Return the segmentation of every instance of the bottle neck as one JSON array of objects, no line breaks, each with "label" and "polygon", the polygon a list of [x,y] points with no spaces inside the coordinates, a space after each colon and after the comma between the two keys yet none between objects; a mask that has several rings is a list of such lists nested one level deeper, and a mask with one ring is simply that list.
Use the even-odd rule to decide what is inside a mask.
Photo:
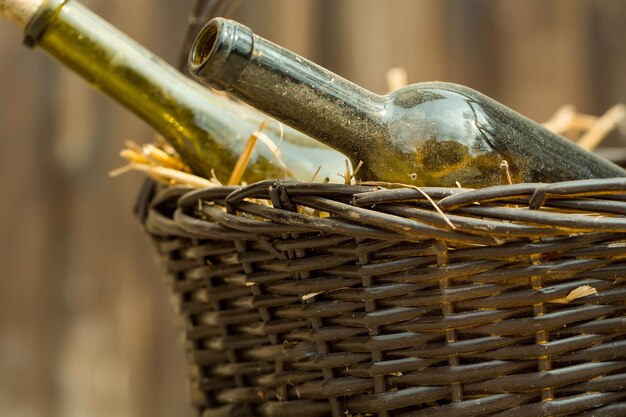
[{"label": "bottle neck", "polygon": [[383,107],[383,98],[350,82],[327,70],[283,48],[253,34],[250,29],[234,21],[218,18],[212,20],[200,33],[194,43],[190,57],[191,72],[203,82],[219,89],[226,90],[249,104],[298,130],[311,136],[347,155],[355,155],[373,139],[385,137],[387,129],[381,118]]},{"label": "bottle neck", "polygon": [[[233,112],[232,106],[182,74],[79,3],[74,1],[48,0],[47,6],[33,18],[26,30],[27,41],[44,49],[94,86],[142,118],[169,141],[173,145],[193,171],[201,175],[211,176],[211,169],[215,167],[219,178],[228,178],[227,166],[235,162],[225,138],[210,132],[229,132],[227,116]],[[218,112],[227,107],[226,116],[217,117],[210,112]],[[55,10],[49,7],[56,4]]]}]

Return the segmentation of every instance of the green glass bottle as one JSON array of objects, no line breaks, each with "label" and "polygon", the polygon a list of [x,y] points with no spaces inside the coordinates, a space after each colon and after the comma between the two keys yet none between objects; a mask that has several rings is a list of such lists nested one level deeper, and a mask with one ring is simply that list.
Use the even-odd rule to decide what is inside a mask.
[{"label": "green glass bottle", "polygon": [[362,160],[361,179],[435,186],[455,186],[458,181],[463,187],[480,187],[503,184],[501,161],[508,161],[514,182],[553,182],[565,180],[626,176],[626,171],[604,159],[582,149],[571,142],[482,94],[463,86],[440,82],[414,84],[382,96],[368,91],[295,54],[252,33],[250,29],[234,21],[218,18],[207,24],[195,40],[190,57],[190,67],[193,74],[204,83],[227,91],[260,110],[349,156],[354,164]]},{"label": "green glass bottle", "polygon": [[[76,1],[54,0],[0,0],[0,14],[25,29],[25,42],[31,46],[38,45],[106,94],[125,106],[154,127],[177,151],[196,174],[208,177],[214,172],[219,180],[226,182],[249,137],[269,117],[247,106],[222,97],[187,78]],[[286,170],[296,179],[309,180],[320,165],[321,170],[317,178],[323,180],[325,176],[333,176],[344,169],[346,157],[295,130],[281,127],[276,121],[268,123],[263,131],[279,148],[280,160],[276,157],[275,150],[262,141],[258,141],[243,179],[249,182],[270,178],[284,178]]]}]

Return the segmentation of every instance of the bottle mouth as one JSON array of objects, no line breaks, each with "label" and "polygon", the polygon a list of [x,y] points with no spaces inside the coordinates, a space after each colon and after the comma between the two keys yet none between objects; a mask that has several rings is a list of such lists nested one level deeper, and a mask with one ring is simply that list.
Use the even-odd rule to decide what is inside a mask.
[{"label": "bottle mouth", "polygon": [[200,67],[205,64],[215,48],[218,37],[218,29],[217,24],[208,24],[202,28],[193,42],[190,55],[190,62],[195,68]]},{"label": "bottle mouth", "polygon": [[202,28],[192,44],[189,56],[189,68],[192,75],[202,83],[221,90],[227,90],[238,81],[240,75],[251,60],[254,47],[254,36],[251,30],[238,22],[222,18],[214,18]]}]

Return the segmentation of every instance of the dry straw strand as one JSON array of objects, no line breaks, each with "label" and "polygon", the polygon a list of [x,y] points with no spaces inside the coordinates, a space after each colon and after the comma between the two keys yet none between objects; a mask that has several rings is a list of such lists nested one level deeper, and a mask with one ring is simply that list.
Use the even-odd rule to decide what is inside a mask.
[{"label": "dry straw strand", "polygon": [[240,184],[244,173],[251,157],[253,151],[256,145],[258,134],[266,127],[267,123],[266,121],[263,121],[256,132],[254,132],[250,135],[246,144],[244,150],[238,159],[227,183],[229,185],[235,185]]},{"label": "dry straw strand", "polygon": [[587,150],[594,150],[610,132],[626,119],[626,105],[619,103],[612,107],[601,116],[577,142],[578,145]]}]

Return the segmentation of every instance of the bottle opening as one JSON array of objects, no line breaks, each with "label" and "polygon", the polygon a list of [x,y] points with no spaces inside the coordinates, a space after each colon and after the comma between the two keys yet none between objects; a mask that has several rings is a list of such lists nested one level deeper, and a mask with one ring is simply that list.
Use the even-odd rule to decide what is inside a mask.
[{"label": "bottle opening", "polygon": [[198,67],[203,65],[211,54],[217,41],[218,35],[218,30],[217,25],[211,24],[207,24],[200,32],[196,38],[192,47],[192,53],[191,60],[194,65]]},{"label": "bottle opening", "polygon": [[233,21],[221,18],[214,18],[202,28],[194,40],[189,56],[189,67],[191,74],[203,84],[224,90],[229,89],[238,79],[243,70],[247,67],[248,62],[252,60],[252,54],[254,47],[253,33],[249,29]]}]

